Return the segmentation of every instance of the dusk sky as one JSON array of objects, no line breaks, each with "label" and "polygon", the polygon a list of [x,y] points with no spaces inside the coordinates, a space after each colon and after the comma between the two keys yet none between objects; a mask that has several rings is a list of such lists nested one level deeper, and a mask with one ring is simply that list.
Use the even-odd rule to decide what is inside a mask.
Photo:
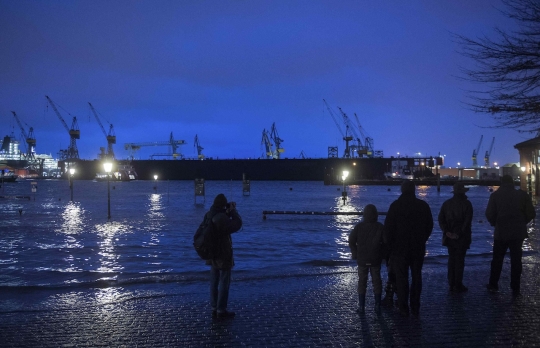
[{"label": "dusk sky", "polygon": [[[20,131],[11,112],[15,111],[21,120],[33,128],[37,141],[37,153],[56,154],[69,146],[69,135],[52,109],[47,107],[46,94],[57,104],[66,123],[71,126],[73,115],[77,117],[81,135],[77,143],[81,159],[95,159],[106,140],[88,105],[92,104],[99,114],[106,131],[112,123],[118,139],[114,149],[118,159],[128,158],[124,143],[168,141],[171,131],[176,140],[186,140],[180,150],[186,158],[196,157],[194,139],[197,134],[206,157],[231,158],[258,158],[263,156],[262,131],[275,123],[284,148],[284,157],[298,158],[301,152],[312,158],[327,157],[329,146],[338,146],[340,157],[345,149],[341,134],[323,102],[327,101],[338,116],[338,106],[353,119],[356,112],[367,135],[374,139],[375,150],[382,150],[385,157],[420,153],[424,156],[446,155],[445,166],[472,165],[471,155],[483,134],[484,139],[477,158],[481,164],[493,137],[496,137],[490,160],[499,164],[520,161],[514,145],[534,136],[511,130],[492,129],[493,122],[489,115],[474,113],[466,107],[466,90],[482,88],[460,79],[460,66],[471,66],[472,62],[461,56],[452,33],[475,37],[494,35],[494,27],[512,29],[516,25],[497,10],[503,8],[499,1],[478,0],[372,1],[263,1],[51,1],[0,0],[0,115],[2,136],[13,133],[20,138]],[[144,147],[138,154],[139,159],[148,159],[153,153],[170,153],[170,147]]]}]

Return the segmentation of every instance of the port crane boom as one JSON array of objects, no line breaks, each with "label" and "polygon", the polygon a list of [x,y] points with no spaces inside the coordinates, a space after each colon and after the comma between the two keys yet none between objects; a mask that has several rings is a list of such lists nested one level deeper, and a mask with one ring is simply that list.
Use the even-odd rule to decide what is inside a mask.
[{"label": "port crane boom", "polygon": [[477,148],[473,150],[472,159],[472,165],[473,167],[477,167],[478,165],[477,160],[477,156],[480,150],[480,147],[482,143],[483,137],[483,135],[482,134],[479,142]]},{"label": "port crane boom", "polygon": [[151,146],[171,146],[172,153],[168,154],[154,154],[150,157],[161,156],[171,156],[175,159],[178,157],[183,157],[183,155],[177,152],[178,146],[186,144],[184,140],[174,140],[173,134],[171,131],[169,141],[152,142],[132,143],[125,143],[124,148],[130,152],[130,157],[133,161],[135,153],[142,147]]},{"label": "port crane boom", "polygon": [[202,151],[204,148],[200,145],[198,137],[198,135],[195,135],[194,145],[196,149],[198,157],[198,159],[204,159],[205,156],[204,155],[202,152]]},{"label": "port crane boom", "polygon": [[345,133],[345,135],[343,132],[336,117],[328,104],[324,98],[323,101],[326,107],[334,121],[337,127],[345,142],[345,149],[343,157],[345,158],[349,158],[351,157],[350,152],[349,142],[353,140],[353,137]]},{"label": "port crane boom", "polygon": [[490,156],[493,148],[495,137],[493,137],[490,147],[488,151],[486,151],[484,159],[485,163],[485,165],[488,169],[490,166]]},{"label": "port crane boom", "polygon": [[12,111],[13,114],[15,119],[19,126],[22,134],[25,139],[27,146],[26,150],[27,150],[26,156],[25,156],[27,160],[35,160],[35,151],[36,141],[32,127],[29,127],[29,131],[27,134],[19,118],[15,112],[16,111]]},{"label": "port crane boom", "polygon": [[261,144],[264,144],[265,146],[266,151],[265,155],[267,159],[269,159],[273,158],[273,148],[272,150],[273,145],[271,142],[269,134],[267,130],[265,129],[263,129],[262,135],[262,139]]},{"label": "port crane boom", "polygon": [[382,151],[378,150],[377,153],[374,149],[374,143],[373,138],[370,137],[365,135],[364,130],[362,126],[356,113],[354,113],[355,118],[358,130],[360,134],[364,141],[364,147],[366,148],[368,157],[377,156],[382,157]]},{"label": "port crane boom", "polygon": [[47,95],[46,98],[64,127],[68,132],[70,136],[70,144],[67,150],[60,150],[60,160],[66,160],[79,159],[79,155],[76,142],[77,139],[80,139],[80,132],[77,121],[76,117],[73,117],[72,125],[70,129],[62,117],[55,104]]},{"label": "port crane boom", "polygon": [[275,125],[275,121],[272,125],[270,134],[270,138],[274,141],[275,146],[275,150],[273,154],[273,158],[279,159],[281,154],[286,150],[281,147],[281,144],[284,140],[280,138],[279,137],[276,126]]},{"label": "port crane boom", "polygon": [[88,102],[89,106],[95,117],[102,131],[106,138],[107,142],[107,153],[105,154],[100,154],[101,159],[110,159],[114,161],[115,157],[112,144],[116,144],[116,136],[112,124],[109,124],[109,132],[107,133],[104,128],[96,111],[92,104]]}]

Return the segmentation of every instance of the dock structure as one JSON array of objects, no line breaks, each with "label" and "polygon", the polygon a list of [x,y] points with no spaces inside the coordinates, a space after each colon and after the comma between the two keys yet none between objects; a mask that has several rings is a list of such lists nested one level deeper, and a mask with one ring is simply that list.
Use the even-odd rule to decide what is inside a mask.
[{"label": "dock structure", "polygon": [[[364,215],[364,211],[341,212],[337,211],[333,212],[311,211],[284,211],[270,210],[266,210],[262,212],[263,216],[263,219],[266,219],[266,215],[353,215],[360,216]],[[378,215],[386,215],[388,212],[378,212]]]}]

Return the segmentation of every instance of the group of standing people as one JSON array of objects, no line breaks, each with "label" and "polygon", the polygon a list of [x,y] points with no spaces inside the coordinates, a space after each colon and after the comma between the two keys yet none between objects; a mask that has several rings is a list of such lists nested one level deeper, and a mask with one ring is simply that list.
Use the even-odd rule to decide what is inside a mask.
[{"label": "group of standing people", "polygon": [[[353,259],[357,260],[358,270],[358,312],[363,313],[365,309],[368,276],[371,275],[375,300],[375,311],[380,311],[381,304],[385,302],[392,305],[395,291],[400,314],[405,315],[419,315],[422,286],[422,271],[426,249],[426,244],[432,233],[434,222],[430,207],[426,202],[416,197],[414,181],[404,181],[401,186],[401,196],[390,205],[383,225],[378,221],[378,210],[372,203],[365,206],[363,220],[355,226],[349,236],[349,245]],[[510,249],[511,269],[511,288],[514,295],[519,296],[522,267],[522,244],[527,235],[527,225],[536,215],[531,199],[523,190],[515,189],[512,176],[504,175],[498,190],[491,194],[485,213],[487,220],[494,228],[493,256],[487,289],[491,292],[499,291],[498,284],[506,251]],[[233,318],[235,313],[227,310],[231,273],[234,263],[231,234],[242,228],[242,220],[236,209],[236,204],[228,201],[222,193],[215,197],[212,207],[205,215],[203,224],[212,221],[215,229],[217,250],[213,258],[206,263],[210,265],[210,300],[213,318]],[[453,197],[443,202],[438,215],[438,222],[442,232],[442,244],[448,248],[448,283],[450,291],[460,293],[469,290],[463,283],[465,257],[472,240],[473,207],[466,195],[468,189],[461,183],[456,183],[453,188]],[[388,273],[385,301],[381,299],[382,291],[381,266],[385,259]],[[409,285],[409,271],[412,279]]]},{"label": "group of standing people", "polygon": [[[400,313],[405,316],[410,314],[419,315],[422,286],[422,270],[426,249],[426,244],[432,232],[434,224],[432,212],[428,204],[415,196],[415,184],[411,181],[404,181],[401,186],[401,196],[390,205],[383,225],[379,221],[376,206],[369,204],[365,207],[363,220],[355,226],[349,236],[349,244],[353,260],[357,260],[358,270],[358,287],[359,305],[358,312],[364,313],[368,274],[371,274],[375,299],[375,311],[380,311],[381,302],[393,305],[393,296],[395,291]],[[504,175],[498,190],[491,194],[485,214],[490,225],[495,227],[494,235],[493,256],[487,289],[492,292],[498,291],[498,284],[506,251],[510,248],[511,266],[511,288],[515,296],[520,296],[520,281],[522,269],[522,244],[527,235],[527,225],[536,215],[531,199],[523,190],[515,189],[512,176]],[[463,278],[466,253],[472,242],[472,231],[473,207],[466,195],[468,189],[461,183],[456,183],[453,188],[453,197],[444,202],[438,214],[438,222],[442,232],[442,244],[448,248],[448,268],[447,277],[450,291],[460,293],[465,292],[469,289],[463,284]],[[382,261],[386,260],[388,275],[385,300],[381,300],[382,292],[382,281],[380,273]],[[409,286],[409,271],[411,276],[411,282]]]}]

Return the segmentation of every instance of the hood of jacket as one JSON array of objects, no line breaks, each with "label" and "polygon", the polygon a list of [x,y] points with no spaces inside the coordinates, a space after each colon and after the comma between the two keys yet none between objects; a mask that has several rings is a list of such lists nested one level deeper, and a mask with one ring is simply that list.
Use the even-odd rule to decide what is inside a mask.
[{"label": "hood of jacket", "polygon": [[369,204],[365,206],[364,211],[364,216],[363,221],[371,223],[372,222],[377,222],[378,218],[378,213],[376,208],[373,204]]}]

